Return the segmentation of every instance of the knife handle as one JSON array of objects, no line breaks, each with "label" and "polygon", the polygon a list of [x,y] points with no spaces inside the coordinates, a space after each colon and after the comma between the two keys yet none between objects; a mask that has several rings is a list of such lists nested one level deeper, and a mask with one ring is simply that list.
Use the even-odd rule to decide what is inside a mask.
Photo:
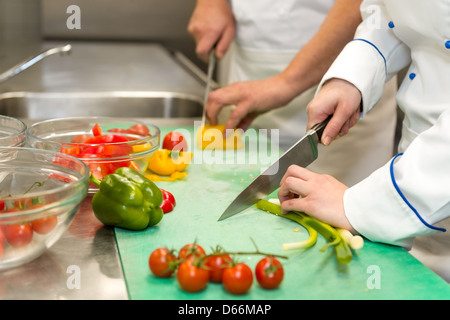
[{"label": "knife handle", "polygon": [[319,142],[320,141],[324,130],[328,123],[332,117],[332,115],[330,115],[323,121],[314,125],[310,130],[316,133],[318,137]]}]

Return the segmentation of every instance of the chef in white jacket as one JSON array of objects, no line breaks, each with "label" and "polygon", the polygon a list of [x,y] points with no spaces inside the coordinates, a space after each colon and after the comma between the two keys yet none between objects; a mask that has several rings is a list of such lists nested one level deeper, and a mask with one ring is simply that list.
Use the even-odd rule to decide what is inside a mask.
[{"label": "chef in white jacket", "polygon": [[411,253],[450,283],[450,238],[448,234],[450,206],[450,22],[448,13],[449,3],[445,0],[427,1],[423,0],[364,0],[361,9],[364,20],[358,28],[354,39],[345,48],[322,79],[317,95],[308,107],[309,126],[329,115],[334,114],[322,137],[322,142],[327,146],[341,131],[351,131],[356,118],[363,122],[381,96],[385,82],[402,68],[411,65],[397,95],[397,101],[405,116],[399,149],[400,153],[361,182],[349,188],[335,179],[328,176],[316,174],[306,169],[294,166],[290,167],[284,177],[279,192],[279,196],[283,209],[304,211],[331,224],[358,232],[371,240],[412,248]]},{"label": "chef in white jacket", "polygon": [[[236,127],[247,129],[249,125],[257,129],[279,129],[281,149],[287,149],[305,134],[307,121],[306,106],[313,97],[318,83],[328,68],[348,41],[352,39],[357,26],[361,21],[359,10],[360,0],[215,0],[198,0],[188,28],[197,43],[197,53],[205,59],[213,44],[217,42],[216,55],[221,60],[226,52],[225,62],[221,67],[227,86],[211,93],[207,105],[207,114],[213,124],[217,121],[227,124],[227,128]],[[319,145],[321,155],[310,167],[313,171],[332,175],[349,185],[355,184],[388,161],[393,155],[396,118],[396,78],[387,85],[378,107],[362,122],[355,127],[345,140],[338,141],[325,150]]]}]

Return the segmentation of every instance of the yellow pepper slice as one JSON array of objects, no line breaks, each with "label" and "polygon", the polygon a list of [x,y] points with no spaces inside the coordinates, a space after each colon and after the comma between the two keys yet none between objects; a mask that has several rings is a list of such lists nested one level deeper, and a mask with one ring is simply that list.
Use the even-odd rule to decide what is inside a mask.
[{"label": "yellow pepper slice", "polygon": [[221,124],[217,125],[210,125],[206,124],[198,128],[197,132],[196,141],[197,147],[203,150],[212,150],[235,149],[239,149],[243,148],[244,144],[242,141],[242,130],[233,130],[233,132],[226,137],[224,137],[225,129],[225,125]]},{"label": "yellow pepper slice", "polygon": [[132,145],[133,153],[135,153],[142,152],[148,150],[152,148],[152,145],[149,143],[143,143],[145,144]]},{"label": "yellow pepper slice", "polygon": [[189,152],[173,152],[169,150],[165,149],[159,149],[155,151],[155,152],[149,162],[148,169],[155,173],[159,175],[165,176],[169,176],[176,172],[181,172],[185,170],[189,164],[192,158],[193,154]]},{"label": "yellow pepper slice", "polygon": [[180,172],[176,171],[169,176],[171,177],[164,177],[154,174],[145,174],[144,176],[148,179],[152,181],[167,181],[172,182],[174,181],[183,179],[184,177],[188,175],[186,172]]}]

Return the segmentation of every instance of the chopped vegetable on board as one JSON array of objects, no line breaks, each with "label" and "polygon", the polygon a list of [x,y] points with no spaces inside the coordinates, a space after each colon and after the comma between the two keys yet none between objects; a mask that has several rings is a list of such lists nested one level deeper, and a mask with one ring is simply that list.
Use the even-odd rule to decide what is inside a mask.
[{"label": "chopped vegetable on board", "polygon": [[160,149],[156,150],[149,162],[148,169],[154,173],[163,176],[169,176],[176,172],[184,172],[191,161],[193,154],[189,152],[175,151],[164,149]]},{"label": "chopped vegetable on board", "polygon": [[337,261],[343,264],[351,263],[352,257],[352,253],[347,243],[337,229],[325,223],[303,213],[294,211],[291,211],[285,214],[282,214],[280,205],[266,200],[259,200],[255,205],[255,207],[262,210],[297,222],[303,226],[309,231],[310,237],[306,240],[297,244],[297,247],[291,244],[290,247],[301,248],[305,248],[310,247],[316,243],[317,233],[319,233],[326,239],[327,243],[320,251],[324,252],[330,247],[334,247],[336,255]]},{"label": "chopped vegetable on board", "polygon": [[163,201],[160,206],[165,214],[171,211],[175,208],[176,202],[175,198],[174,198],[173,194],[166,190],[162,189],[161,189],[163,196]]}]

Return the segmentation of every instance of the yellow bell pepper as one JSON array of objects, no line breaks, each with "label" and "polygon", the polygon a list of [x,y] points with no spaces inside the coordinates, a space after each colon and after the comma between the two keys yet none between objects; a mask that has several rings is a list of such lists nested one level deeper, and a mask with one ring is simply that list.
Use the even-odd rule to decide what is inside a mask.
[{"label": "yellow bell pepper", "polygon": [[197,147],[203,150],[210,150],[235,149],[239,149],[243,148],[244,144],[242,141],[242,130],[234,130],[231,134],[224,138],[225,129],[225,125],[221,124],[217,125],[207,125],[207,124],[198,128],[197,133],[196,139]]},{"label": "yellow bell pepper", "polygon": [[181,172],[185,170],[189,164],[192,158],[193,154],[189,152],[183,152],[173,151],[165,149],[158,149],[153,155],[149,162],[148,169],[155,173],[159,175],[165,176],[169,176],[176,172]]}]

